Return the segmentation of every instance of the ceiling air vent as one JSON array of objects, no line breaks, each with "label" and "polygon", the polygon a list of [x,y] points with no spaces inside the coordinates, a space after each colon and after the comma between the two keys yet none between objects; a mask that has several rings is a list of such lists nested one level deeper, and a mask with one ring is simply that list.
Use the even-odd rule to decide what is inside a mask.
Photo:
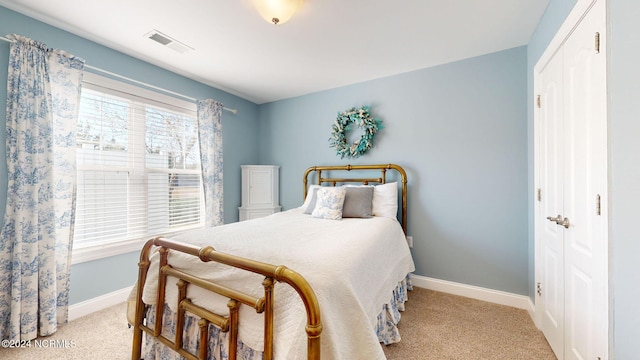
[{"label": "ceiling air vent", "polygon": [[186,53],[194,50],[194,49],[185,44],[166,35],[156,30],[151,31],[144,36],[179,53]]}]

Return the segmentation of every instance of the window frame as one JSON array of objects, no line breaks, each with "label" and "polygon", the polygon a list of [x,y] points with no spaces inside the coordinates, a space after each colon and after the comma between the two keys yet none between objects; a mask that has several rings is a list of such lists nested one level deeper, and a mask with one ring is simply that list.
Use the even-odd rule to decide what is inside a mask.
[{"label": "window frame", "polygon": [[[135,101],[139,101],[151,105],[185,114],[189,114],[195,118],[197,117],[197,104],[155,91],[121,81],[95,74],[96,73],[85,72],[83,76],[83,89],[85,88],[117,96],[121,96],[123,93],[130,97]],[[71,264],[76,264],[114,256],[141,250],[146,238],[139,239],[131,239],[99,243],[77,245],[73,244]],[[192,226],[176,231],[163,233],[162,236],[172,236],[191,229],[200,228],[204,227],[205,223],[204,218],[204,206],[201,206],[201,220],[200,224]],[[201,205],[204,205],[204,201],[202,189],[202,183],[200,183]],[[134,124],[136,127],[140,124]]]}]

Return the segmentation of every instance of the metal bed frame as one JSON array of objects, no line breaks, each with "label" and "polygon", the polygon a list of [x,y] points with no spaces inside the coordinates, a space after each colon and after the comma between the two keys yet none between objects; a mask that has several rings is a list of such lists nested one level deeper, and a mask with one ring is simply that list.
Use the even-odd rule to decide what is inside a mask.
[{"label": "metal bed frame", "polygon": [[[182,356],[188,359],[208,359],[208,346],[200,346],[196,355],[183,348],[184,315],[188,313],[198,316],[200,345],[208,343],[209,333],[209,324],[214,324],[223,332],[229,332],[229,360],[236,360],[239,313],[239,308],[241,304],[254,308],[257,313],[264,313],[264,360],[273,359],[273,292],[275,281],[285,283],[295,289],[306,307],[307,323],[305,330],[307,335],[307,359],[312,360],[320,360],[320,339],[322,331],[322,325],[319,306],[315,293],[309,284],[301,275],[285,266],[278,266],[219,252],[210,246],[199,247],[160,237],[147,241],[140,254],[133,338],[132,359],[141,359],[143,333],[153,337]],[[264,295],[260,297],[255,297],[175,269],[168,262],[168,253],[171,251],[186,253],[204,262],[214,261],[265,276],[263,283]],[[376,165],[315,166],[307,169],[304,174],[304,194],[306,198],[309,174],[316,173],[318,184],[359,183],[365,184],[386,182],[386,171],[392,169],[401,174],[402,192],[402,227],[406,235],[407,177],[403,168],[394,164]],[[142,300],[143,289],[149,268],[151,249],[158,246],[160,254],[158,290],[155,308],[155,324],[145,324],[145,315],[149,307]],[[177,278],[179,290],[175,339],[170,339],[162,335],[164,303],[168,275]],[[188,286],[196,286],[221,295],[229,299],[227,305],[230,311],[226,314],[217,314],[192,303],[187,296]],[[381,170],[381,176],[377,178],[341,178],[323,177],[323,172],[327,173],[333,170],[340,171],[365,170]]]}]

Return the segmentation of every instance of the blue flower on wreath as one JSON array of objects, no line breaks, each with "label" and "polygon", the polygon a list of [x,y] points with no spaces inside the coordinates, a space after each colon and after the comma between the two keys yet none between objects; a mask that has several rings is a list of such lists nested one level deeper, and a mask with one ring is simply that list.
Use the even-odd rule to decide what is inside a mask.
[{"label": "blue flower on wreath", "polygon": [[[329,139],[330,146],[335,148],[337,155],[343,158],[357,158],[362,155],[373,146],[373,138],[377,131],[383,128],[382,121],[373,117],[370,113],[369,106],[363,106],[359,108],[353,108],[343,112],[339,112],[337,117],[332,127],[332,133]],[[347,140],[347,132],[353,129],[354,126],[363,129],[363,133],[359,140],[350,145]]]}]

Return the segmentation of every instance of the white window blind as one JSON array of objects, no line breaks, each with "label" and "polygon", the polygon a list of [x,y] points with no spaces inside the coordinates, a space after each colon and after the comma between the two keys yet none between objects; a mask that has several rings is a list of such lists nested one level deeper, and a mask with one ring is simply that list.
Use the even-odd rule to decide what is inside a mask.
[{"label": "white window blind", "polygon": [[83,84],[77,133],[77,190],[74,247],[79,247],[149,238],[153,236],[172,233],[204,225],[204,211],[195,105],[115,81],[91,75]]}]

